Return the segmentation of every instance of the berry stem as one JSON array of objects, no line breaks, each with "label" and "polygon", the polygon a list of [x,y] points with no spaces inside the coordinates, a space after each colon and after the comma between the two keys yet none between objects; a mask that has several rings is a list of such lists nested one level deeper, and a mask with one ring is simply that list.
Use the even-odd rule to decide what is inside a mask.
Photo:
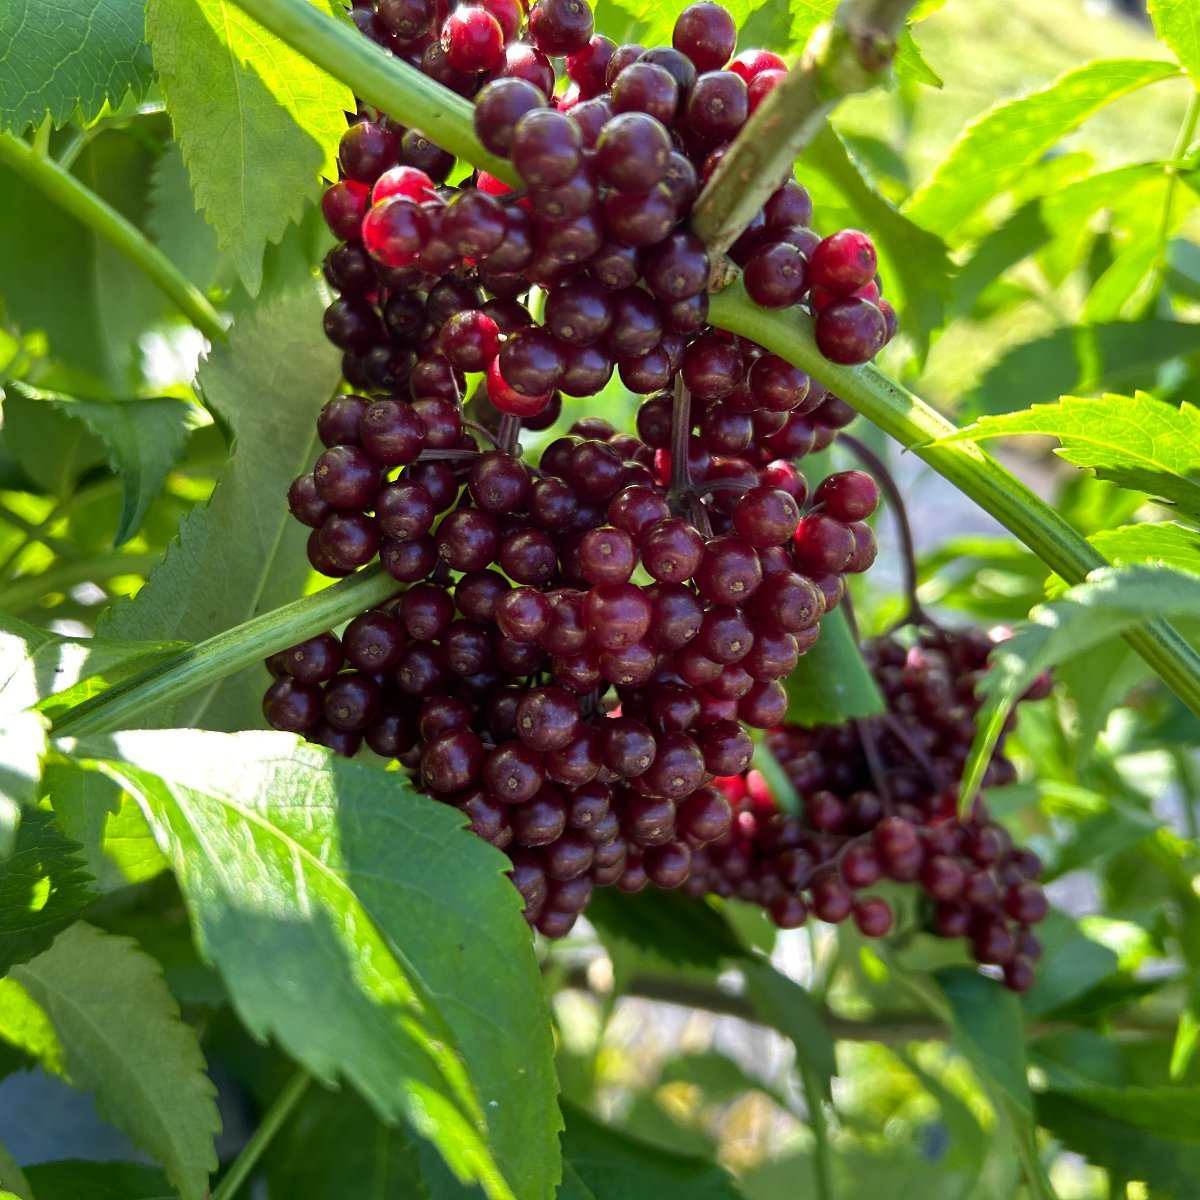
[{"label": "berry stem", "polygon": [[857,718],[852,722],[862,747],[872,779],[885,811],[890,814],[893,810],[893,801],[888,780],[887,769],[880,754],[877,735],[877,728],[872,718]]},{"label": "berry stem", "polygon": [[111,245],[142,271],[206,338],[215,343],[225,340],[225,322],[203,293],[154,245],[127,219],[51,158],[41,155],[24,140],[6,132],[0,132],[0,160],[80,223]]},{"label": "berry stem", "polygon": [[496,448],[505,453],[516,456],[520,454],[520,446],[519,439],[521,427],[521,417],[511,414],[505,414],[501,419],[498,432],[495,441]]},{"label": "berry stem", "polygon": [[676,380],[672,410],[670,491],[673,505],[686,505],[691,492],[691,481],[688,463],[688,450],[692,427],[691,406],[691,396],[680,375]]},{"label": "berry stem", "polygon": [[322,591],[265,614],[178,653],[71,708],[53,723],[54,735],[77,737],[131,727],[142,714],[209,686],[245,668],[256,665],[271,654],[330,629],[397,594],[403,588],[377,564],[364,569]]},{"label": "berry stem", "polygon": [[416,128],[437,145],[514,186],[520,183],[511,162],[488,151],[474,134],[472,104],[359,34],[348,20],[337,19],[305,0],[234,0],[238,7],[285,43],[353,89],[366,102]]},{"label": "berry stem", "polygon": [[918,597],[918,572],[914,537],[901,491],[882,458],[857,438],[842,432],[837,439],[863,463],[876,479],[886,496],[900,542],[905,591],[908,604],[907,611],[889,632],[910,624],[937,627],[922,607]]},{"label": "berry stem", "polygon": [[794,162],[825,126],[830,114],[844,96],[867,90],[887,77],[895,51],[896,40],[917,0],[842,0],[831,21],[816,29],[800,61],[791,68],[786,78],[772,90],[740,132],[701,193],[692,212],[692,230],[708,248],[712,262],[717,265],[770,196],[790,175]]},{"label": "berry stem", "polygon": [[[1072,526],[974,442],[944,442],[958,427],[915,395],[883,374],[876,366],[846,367],[827,361],[815,343],[812,320],[800,313],[765,311],[752,303],[739,283],[710,298],[711,322],[729,331],[746,336],[804,370],[911,451],[986,510],[1070,584],[1082,583],[1093,570],[1111,565]],[[1153,620],[1122,635],[1192,711],[1200,714],[1200,654],[1165,620]]]}]

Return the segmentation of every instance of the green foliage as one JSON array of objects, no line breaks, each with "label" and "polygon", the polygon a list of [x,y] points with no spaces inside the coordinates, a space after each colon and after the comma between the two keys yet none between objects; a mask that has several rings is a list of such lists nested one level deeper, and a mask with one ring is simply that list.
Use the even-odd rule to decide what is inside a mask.
[{"label": "green foliage", "polygon": [[168,1181],[161,1171],[140,1164],[119,1162],[98,1163],[80,1160],[66,1160],[30,1166],[27,1174],[38,1200],[75,1200],[84,1194],[91,1200],[176,1200],[177,1193],[170,1188]]},{"label": "green foliage", "polygon": [[74,116],[87,123],[97,116],[106,104],[116,107],[128,92],[144,95],[151,80],[150,55],[143,39],[143,5],[136,0],[62,0],[51,5],[35,0],[4,0],[0,5],[0,28],[6,36],[0,42],[0,126],[20,133],[48,117],[58,126]]},{"label": "green foliage", "polygon": [[[323,1081],[345,1077],[387,1118],[405,1117],[420,1134],[433,1140],[460,1177],[479,1180],[489,1197],[552,1195],[558,1168],[553,1146],[558,1125],[540,983],[518,910],[519,897],[499,871],[502,861],[490,847],[462,832],[460,815],[413,792],[404,777],[333,757],[283,734],[130,733],[87,746],[86,753],[136,795],[170,859],[191,910],[199,946],[220,970],[241,1018],[256,1036],[271,1034]],[[313,1012],[338,1014],[335,1021],[313,1021]]]},{"label": "green foliage", "polygon": [[[343,112],[355,110],[351,93],[261,28],[227,0],[152,0],[147,10],[147,27],[159,80],[165,94],[197,202],[216,231],[220,246],[229,252],[249,293],[257,294],[262,278],[262,255],[266,244],[279,241],[290,223],[299,220],[306,202],[319,195],[321,174],[336,179],[334,160],[337,142],[345,127]],[[254,203],[246,203],[247,190],[254,191]]]},{"label": "green foliage", "polygon": [[1200,90],[1200,28],[1194,8],[1187,0],[1149,0],[1149,11],[1159,36],[1174,53],[1198,90]]},{"label": "green foliage", "polygon": [[884,711],[884,703],[876,685],[866,666],[843,613],[836,610],[821,623],[821,634],[816,643],[801,659],[797,670],[788,677],[786,683],[788,698],[787,721],[805,726],[839,724],[848,719],[868,716]]},{"label": "green foliage", "polygon": [[6,1200],[10,1195],[18,1200],[33,1200],[33,1195],[28,1182],[20,1167],[0,1143],[0,1187],[7,1190],[0,1192],[0,1200]]},{"label": "green foliage", "polygon": [[183,1200],[202,1200],[207,1194],[207,1179],[218,1163],[211,1143],[221,1124],[194,1030],[180,1021],[178,1009],[163,982],[158,965],[128,940],[109,935],[79,922],[59,935],[52,947],[12,972],[10,977],[45,1013],[61,1046],[66,1075],[74,1086],[93,1093],[100,1110],[163,1165]]},{"label": "green foliage", "polygon": [[8,857],[15,847],[22,806],[33,797],[41,772],[41,760],[46,748],[46,719],[34,710],[38,697],[35,666],[24,642],[9,633],[0,633],[0,861]]},{"label": "green foliage", "polygon": [[[310,332],[319,325],[323,299],[311,283],[266,299],[248,321],[239,322],[227,346],[216,349],[201,370],[197,383],[208,407],[229,427],[235,448],[209,503],[183,521],[176,541],[132,604],[118,605],[99,625],[101,635],[145,640],[177,638],[200,641],[298,596],[310,575],[304,548],[305,532],[280,503],[264,507],[264,494],[283,495],[294,477],[310,467],[315,455],[314,415],[337,383],[337,353]],[[258,725],[260,713],[250,680],[260,680],[262,672],[252,669],[156,713],[154,725],[207,725],[228,730]]]}]

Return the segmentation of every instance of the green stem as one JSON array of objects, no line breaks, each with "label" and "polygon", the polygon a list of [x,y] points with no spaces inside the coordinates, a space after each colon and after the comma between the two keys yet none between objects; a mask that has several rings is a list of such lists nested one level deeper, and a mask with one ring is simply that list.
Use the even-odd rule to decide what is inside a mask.
[{"label": "green stem", "polygon": [[[1110,564],[1078,532],[974,442],[936,443],[957,428],[918,397],[884,375],[873,365],[852,368],[833,364],[820,354],[813,336],[811,319],[795,312],[768,312],[754,305],[738,282],[710,299],[710,319],[715,325],[749,338],[806,371],[924,461],[1003,524],[1051,568],[1071,584],[1082,582],[1090,572]],[[1200,714],[1200,655],[1166,621],[1156,620],[1128,632],[1124,637],[1193,712]]]},{"label": "green stem", "polygon": [[234,0],[241,9],[292,48],[354,90],[355,94],[374,106],[416,128],[442,148],[513,185],[520,183],[510,162],[487,151],[473,132],[473,103],[443,87],[358,33],[348,21],[339,21],[305,0]]},{"label": "green stem", "polygon": [[810,1125],[814,1139],[814,1171],[816,1187],[816,1200],[835,1200],[836,1194],[833,1177],[833,1167],[827,1120],[820,1083],[812,1070],[801,1066],[800,1071]]},{"label": "green stem", "polygon": [[312,1078],[306,1071],[298,1070],[279,1093],[261,1122],[213,1193],[212,1200],[231,1200],[251,1175],[262,1155],[303,1097],[312,1082]]},{"label": "green stem", "polygon": [[274,653],[327,630],[395,595],[401,586],[375,564],[315,594],[272,611],[189,648],[79,704],[63,715],[54,725],[55,736],[78,736],[116,731],[165,702],[179,699],[259,662]]},{"label": "green stem", "polygon": [[182,274],[177,267],[128,220],[53,160],[41,156],[25,141],[9,133],[0,133],[0,160],[91,231],[111,244],[142,271],[210,341],[224,340],[224,323],[205,295]]},{"label": "green stem", "polygon": [[1164,196],[1163,210],[1159,233],[1158,246],[1152,274],[1154,282],[1149,294],[1156,293],[1166,272],[1168,249],[1171,227],[1174,222],[1175,203],[1179,186],[1180,165],[1195,135],[1200,118],[1200,92],[1192,93],[1167,169],[1168,178]]}]

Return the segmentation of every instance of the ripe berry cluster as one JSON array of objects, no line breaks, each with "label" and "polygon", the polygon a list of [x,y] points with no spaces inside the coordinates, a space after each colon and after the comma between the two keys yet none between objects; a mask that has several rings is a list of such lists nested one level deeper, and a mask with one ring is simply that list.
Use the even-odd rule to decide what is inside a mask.
[{"label": "ripe berry cluster", "polygon": [[[694,854],[687,892],[733,896],[764,905],[778,926],[794,929],[810,915],[835,924],[852,916],[862,934],[882,937],[893,928],[892,908],[881,896],[855,896],[883,880],[917,884],[922,894],[927,927],[941,937],[966,937],[976,961],[1001,967],[1006,985],[1017,992],[1030,988],[1041,947],[1031,928],[1047,914],[1037,855],[1016,846],[979,799],[966,821],[956,815],[957,788],[971,743],[979,700],[975,693],[994,641],[982,632],[923,629],[910,646],[892,635],[868,643],[863,649],[889,708],[885,716],[834,727],[773,729],[767,741],[801,800],[800,814],[781,812],[763,777],[755,770],[718,782],[736,809],[732,831]],[[999,750],[985,772],[984,786],[1012,783],[1013,767]],[[1026,698],[1046,694],[1040,683]]]},{"label": "ripe berry cluster", "polygon": [[[362,31],[439,82],[474,99],[476,131],[489,150],[510,160],[524,187],[516,192],[490,174],[479,172],[458,188],[445,185],[455,160],[420,133],[367,109],[343,137],[339,155],[343,178],[329,188],[323,202],[327,222],[342,242],[326,259],[326,277],[340,295],[327,312],[326,333],[345,353],[344,375],[353,387],[427,395],[428,377],[485,372],[487,396],[500,411],[531,418],[551,404],[556,391],[582,397],[599,392],[615,370],[634,393],[652,394],[682,377],[705,404],[736,395],[734,411],[764,410],[777,421],[804,402],[804,390],[767,366],[751,381],[752,355],[706,325],[710,257],[686,226],[693,202],[757,103],[785,74],[782,61],[767,51],[748,51],[731,61],[736,32],[729,12],[705,0],[680,14],[671,47],[620,46],[595,33],[586,0],[538,0],[526,16],[520,0],[481,0],[446,11],[442,0],[381,0],[352,12]],[[837,363],[864,363],[895,333],[895,313],[881,297],[874,249],[867,235],[848,229],[823,238],[812,230],[812,205],[805,188],[791,180],[773,194],[731,251],[753,300],[769,308],[808,304],[822,352]],[[532,285],[547,292],[541,325],[521,303]],[[556,61],[566,73],[566,89],[557,88]]]},{"label": "ripe berry cluster", "polygon": [[[537,469],[505,450],[450,449],[464,435],[454,405],[341,396],[323,409],[317,427],[329,447],[291,490],[292,511],[314,528],[309,553],[318,569],[343,574],[378,552],[385,569],[408,588],[394,602],[354,620],[340,639],[329,632],[275,657],[264,709],[268,722],[350,755],[362,744],[413,769],[426,791],[466,811],[476,833],[509,852],[530,920],[548,936],[567,932],[597,885],[679,887],[687,878],[694,849],[729,831],[731,806],[712,781],[747,769],[753,749],[746,727],[774,728],[787,710],[782,680],[817,638],[819,620],[844,595],[844,572],[863,570],[874,558],[875,541],[865,521],[879,502],[875,480],[859,470],[830,475],[812,493],[796,467],[783,461],[713,455],[696,439],[691,470],[708,484],[672,490],[670,455],[593,417],[546,446]],[[422,451],[417,429],[439,429],[440,450]]]}]

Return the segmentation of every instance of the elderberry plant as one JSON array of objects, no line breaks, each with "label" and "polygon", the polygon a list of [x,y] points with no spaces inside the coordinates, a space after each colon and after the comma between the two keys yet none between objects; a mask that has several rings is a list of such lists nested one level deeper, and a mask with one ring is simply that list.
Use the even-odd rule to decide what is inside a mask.
[{"label": "elderberry plant", "polygon": [[[886,1188],[974,1198],[1195,1196],[1196,909],[1200,574],[1195,352],[1200,47],[1189,0],[1154,0],[1152,33],[1068,0],[641,5],[615,0],[92,0],[80,11],[16,0],[0,15],[0,933],[0,1193],[7,1197],[393,1197],[596,1200],[694,1194],[718,1200],[856,1200]],[[95,1120],[68,1106],[71,1088],[95,1098]]]}]

